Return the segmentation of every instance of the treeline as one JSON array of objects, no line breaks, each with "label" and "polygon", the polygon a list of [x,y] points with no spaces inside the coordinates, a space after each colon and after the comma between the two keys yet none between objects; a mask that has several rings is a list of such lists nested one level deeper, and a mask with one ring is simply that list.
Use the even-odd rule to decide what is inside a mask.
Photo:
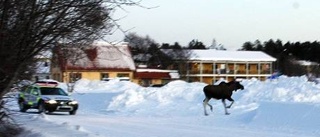
[{"label": "treeline", "polygon": [[281,54],[289,56],[293,56],[298,59],[301,60],[316,62],[320,63],[320,42],[316,41],[312,42],[302,42],[304,43],[298,42],[286,42],[285,44],[280,40],[279,39],[275,41],[273,39],[269,39],[271,40],[261,43],[258,39],[254,42],[248,42],[244,43],[241,50],[256,51],[263,51],[268,54],[276,58]]},{"label": "treeline", "polygon": [[[297,60],[301,60],[313,62],[320,63],[320,42],[316,41],[312,42],[307,41],[305,42],[287,42],[283,44],[283,42],[279,39],[275,41],[272,39],[268,40],[270,41],[260,42],[261,41],[257,40],[254,42],[245,42],[240,50],[255,51],[262,51],[277,59],[276,68],[277,69],[283,73],[287,75],[302,75],[308,73],[319,74],[319,69],[317,68],[310,68],[306,70],[306,66],[301,66],[301,64],[297,64],[296,62]],[[314,66],[312,67],[316,67],[318,66]]]}]

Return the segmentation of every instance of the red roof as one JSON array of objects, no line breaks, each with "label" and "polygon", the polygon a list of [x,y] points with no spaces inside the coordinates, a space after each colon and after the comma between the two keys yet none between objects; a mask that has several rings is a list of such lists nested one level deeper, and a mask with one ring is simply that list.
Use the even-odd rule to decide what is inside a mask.
[{"label": "red roof", "polygon": [[68,57],[63,57],[64,54],[60,51],[61,53],[59,54],[61,66],[61,70],[66,69],[67,65],[67,69],[88,70],[111,70],[109,69],[118,70],[129,70],[133,71],[136,69],[131,54],[130,50],[127,44],[128,43],[122,43],[114,45],[105,43],[97,42],[92,44],[92,46],[85,50],[74,48],[72,48],[68,49],[74,53],[74,54],[66,59],[64,59]]}]

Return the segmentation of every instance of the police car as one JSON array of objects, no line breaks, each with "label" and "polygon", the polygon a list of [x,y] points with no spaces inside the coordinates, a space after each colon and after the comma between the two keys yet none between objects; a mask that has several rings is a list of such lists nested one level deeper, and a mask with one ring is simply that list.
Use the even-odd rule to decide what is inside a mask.
[{"label": "police car", "polygon": [[48,113],[56,111],[59,112],[69,112],[70,115],[75,115],[78,108],[78,102],[73,99],[62,89],[58,87],[58,82],[54,81],[39,81],[31,85],[27,86],[20,92],[18,96],[18,100],[19,108],[21,112],[25,112],[29,109],[38,109],[39,114],[40,113],[45,112],[43,113]]}]

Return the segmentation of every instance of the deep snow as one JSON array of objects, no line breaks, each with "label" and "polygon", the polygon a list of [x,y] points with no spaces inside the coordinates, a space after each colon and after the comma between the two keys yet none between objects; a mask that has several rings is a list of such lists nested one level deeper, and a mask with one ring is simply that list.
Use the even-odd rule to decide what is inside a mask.
[{"label": "deep snow", "polygon": [[[220,100],[210,100],[209,103],[213,105],[213,112],[208,111],[210,116],[204,116],[202,101],[204,97],[202,89],[206,84],[197,82],[193,83],[189,83],[182,81],[173,81],[161,88],[143,87],[133,83],[125,81],[95,81],[81,80],[76,83],[75,93],[71,95],[80,102],[80,106],[77,115],[72,116],[67,113],[37,114],[35,110],[31,110],[26,113],[20,113],[15,102],[10,103],[15,120],[27,129],[28,131],[21,136],[26,137],[68,137],[72,136],[77,137],[85,136],[112,137],[188,137],[203,136],[226,137],[271,137],[315,137],[320,136],[320,85],[307,81],[306,76],[298,77],[290,77],[282,76],[277,79],[264,81],[260,81],[256,79],[244,80],[240,83],[244,85],[245,89],[234,92],[233,96],[235,103],[229,111],[231,115],[224,115],[223,105]],[[62,88],[66,88],[62,83]]]}]

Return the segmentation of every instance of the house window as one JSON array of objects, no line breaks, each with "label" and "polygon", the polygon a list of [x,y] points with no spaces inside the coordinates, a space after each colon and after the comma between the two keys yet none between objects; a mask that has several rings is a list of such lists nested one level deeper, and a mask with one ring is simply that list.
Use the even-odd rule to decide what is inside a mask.
[{"label": "house window", "polygon": [[129,73],[119,73],[118,72],[117,77],[129,77]]},{"label": "house window", "polygon": [[70,83],[76,82],[78,80],[82,78],[82,74],[80,73],[70,73],[69,76],[70,79],[69,80]]},{"label": "house window", "polygon": [[103,73],[99,74],[101,75],[101,80],[103,80],[109,78],[109,73]]},{"label": "house window", "polygon": [[152,84],[151,80],[149,79],[143,79],[139,81],[140,85],[146,87],[150,85],[151,84]]}]

